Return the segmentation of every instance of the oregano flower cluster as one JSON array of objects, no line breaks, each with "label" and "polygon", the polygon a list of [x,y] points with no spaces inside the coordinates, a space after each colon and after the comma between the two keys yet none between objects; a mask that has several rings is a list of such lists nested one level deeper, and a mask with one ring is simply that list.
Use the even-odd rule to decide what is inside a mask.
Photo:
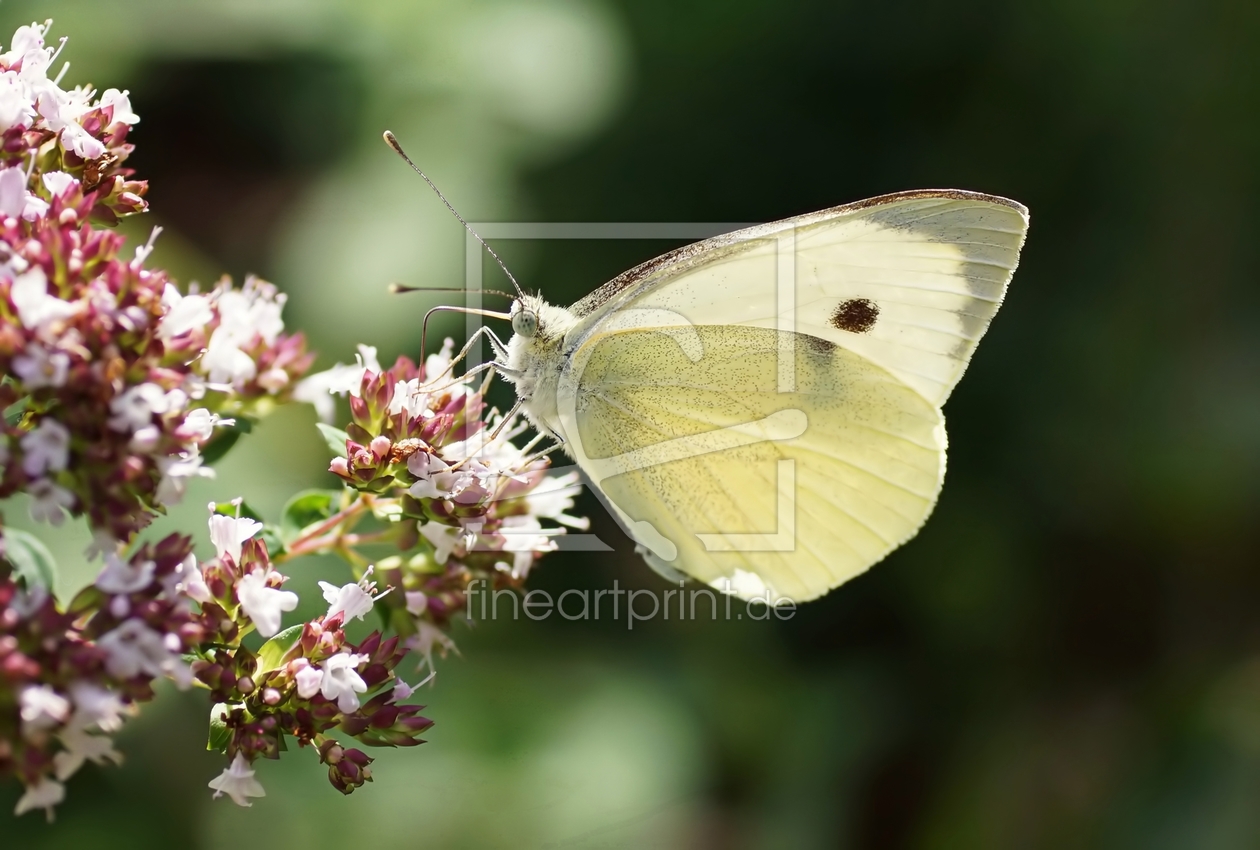
[{"label": "oregano flower cluster", "polygon": [[[226,766],[208,787],[244,806],[264,794],[258,762],[303,749],[327,770],[330,785],[346,795],[374,779],[366,747],[414,747],[432,723],[411,700],[418,685],[433,678],[433,653],[454,647],[449,628],[461,618],[470,581],[517,589],[566,527],[585,528],[587,521],[570,515],[577,478],[547,475],[548,461],[529,444],[515,445],[525,425],[486,409],[486,383],[455,377],[451,342],[421,365],[404,358],[384,370],[371,347],[361,346],[357,364],[306,376],[315,356],[283,323],[284,294],[260,278],[183,286],[147,263],[159,233],[132,250],[109,228],[121,218],[145,212],[147,184],[126,167],[135,115],[126,90],[62,89],[64,40],[48,45],[50,22],[18,28],[0,65],[0,500],[24,493],[31,520],[46,527],[82,520],[94,535],[85,557],[101,563],[96,579],[64,601],[55,597],[56,564],[38,535],[0,525],[0,778],[24,785],[15,813],[56,809],[82,765],[119,762],[112,735],[152,697],[158,679],[207,692],[209,747],[222,752]],[[186,495],[191,479],[213,477],[213,466],[266,412],[291,401],[309,401],[331,422],[337,395],[347,396],[351,419],[344,429],[320,426],[333,454],[329,479],[340,487],[295,494],[275,522],[267,522],[239,498],[209,505],[210,558],[199,558],[187,533],[145,540],[148,523]],[[328,609],[308,622],[284,623],[300,602],[280,570],[317,551],[337,553],[351,566],[350,582],[319,582]],[[371,616],[381,625],[355,641],[346,629]]]}]

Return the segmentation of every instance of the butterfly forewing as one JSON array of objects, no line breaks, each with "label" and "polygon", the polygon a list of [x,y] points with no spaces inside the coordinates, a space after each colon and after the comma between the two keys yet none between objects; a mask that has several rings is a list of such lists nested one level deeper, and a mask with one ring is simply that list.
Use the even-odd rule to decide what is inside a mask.
[{"label": "butterfly forewing", "polygon": [[734,324],[794,331],[831,341],[878,364],[937,405],[945,401],[1001,302],[1017,261],[1027,227],[1027,211],[1015,202],[976,193],[945,190],[902,193],[740,231],[681,249],[623,274],[572,307],[584,320],[571,342],[574,349],[609,320],[625,325],[632,320],[625,310],[653,312],[649,324]]}]

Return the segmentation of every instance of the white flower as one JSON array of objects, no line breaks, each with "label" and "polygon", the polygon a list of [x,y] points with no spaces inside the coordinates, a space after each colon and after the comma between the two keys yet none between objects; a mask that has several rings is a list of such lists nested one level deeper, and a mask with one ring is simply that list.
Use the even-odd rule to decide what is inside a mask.
[{"label": "white flower", "polygon": [[109,531],[98,530],[93,533],[92,540],[84,551],[84,557],[88,560],[94,560],[110,552],[116,552],[120,546],[118,542]]},{"label": "white flower", "polygon": [[132,387],[110,400],[110,410],[113,415],[108,419],[109,428],[122,433],[132,432],[151,424],[153,414],[160,415],[182,408],[187,402],[187,396],[182,390],[174,389],[168,392],[155,383],[147,382]]},{"label": "white flower", "polygon": [[233,384],[242,384],[252,379],[257,374],[257,368],[253,359],[240,348],[243,341],[228,328],[221,325],[211,336],[205,352],[201,359],[201,367],[212,383]]},{"label": "white flower", "polygon": [[238,518],[214,513],[214,505],[210,504],[212,514],[209,521],[210,539],[216,550],[216,556],[222,558],[227,554],[235,564],[239,565],[242,552],[242,544],[263,528],[263,524],[247,517]]},{"label": "white flower", "polygon": [[522,579],[526,577],[533,562],[535,553],[553,551],[557,548],[555,541],[547,535],[536,517],[529,515],[517,515],[504,518],[497,534],[502,537],[501,551],[513,553],[513,563],[510,572],[514,579]]},{"label": "white flower", "polygon": [[215,474],[213,469],[202,466],[202,457],[193,450],[174,457],[160,457],[155,460],[162,475],[155,494],[157,501],[166,504],[177,504],[186,493],[188,478],[197,477],[213,478]]},{"label": "white flower", "polygon": [[418,617],[424,614],[427,609],[428,597],[423,591],[406,591],[404,595],[405,597],[405,609],[414,616]]},{"label": "white flower", "polygon": [[11,217],[20,216],[24,210],[27,191],[27,176],[20,164],[0,170],[0,214]]},{"label": "white flower", "polygon": [[75,714],[70,724],[85,729],[95,724],[104,732],[117,731],[122,725],[122,715],[129,711],[127,705],[112,691],[88,682],[75,682],[68,687],[75,707]]},{"label": "white flower", "polygon": [[19,799],[14,810],[15,817],[33,809],[44,808],[51,823],[53,807],[62,802],[65,797],[65,790],[62,784],[46,777],[42,777],[33,785],[28,786],[25,792]]},{"label": "white flower", "polygon": [[12,37],[11,51],[3,56],[6,64],[11,65],[21,58],[26,58],[27,54],[34,53],[42,53],[44,44],[43,36],[48,31],[48,24],[35,24],[19,26]]},{"label": "white flower", "polygon": [[411,697],[414,693],[434,679],[436,675],[436,671],[432,669],[428,676],[413,686],[408,685],[403,680],[398,679],[391,693],[390,700],[393,703],[398,703]]},{"label": "white flower", "polygon": [[286,298],[271,285],[251,277],[241,290],[233,290],[224,286],[215,291],[214,301],[219,313],[219,325],[212,334],[199,365],[212,383],[227,383],[239,385],[254,378],[257,373],[257,365],[243,349],[254,344],[259,338],[267,345],[273,345],[284,327],[281,314]]},{"label": "white flower", "polygon": [[87,759],[102,765],[107,759],[115,764],[121,764],[122,756],[112,745],[112,741],[108,736],[88,734],[84,729],[72,724],[57,735],[65,749],[54,756],[54,768],[57,779],[64,781],[74,774]]},{"label": "white flower", "polygon": [[508,438],[514,434],[511,428],[498,429],[500,434],[491,440],[489,435],[495,428],[485,428],[461,442],[449,443],[442,448],[447,456],[477,459],[465,463],[461,468],[474,475],[480,485],[488,490],[493,490],[499,477],[506,477],[523,482],[529,480],[522,469],[524,459],[519,449],[510,443]]},{"label": "white flower", "polygon": [[77,123],[87,111],[93,108],[92,98],[96,91],[89,85],[81,85],[65,92],[51,82],[40,81],[35,84],[35,88],[40,89],[39,106],[41,113],[45,113],[45,95],[51,96],[52,103],[47,106],[46,115],[50,128],[57,131],[61,130],[68,126],[81,129]]},{"label": "white flower", "polygon": [[28,476],[40,476],[46,471],[60,471],[65,469],[69,459],[70,434],[66,428],[52,418],[45,418],[40,422],[39,426],[22,437],[20,443],[24,452],[23,467]]},{"label": "white flower", "polygon": [[361,620],[372,610],[375,598],[383,594],[375,594],[376,583],[369,580],[374,567],[369,566],[360,582],[343,585],[339,588],[329,583],[320,581],[319,585],[323,591],[324,600],[331,604],[324,618],[330,618],[339,613],[343,614],[343,621],[347,622],[356,618]]},{"label": "white flower", "polygon": [[27,220],[32,221],[46,214],[48,210],[48,203],[28,190],[28,178],[25,170],[20,165],[0,170],[0,214],[13,217],[20,216]]},{"label": "white flower", "polygon": [[254,778],[255,773],[242,753],[237,752],[231,765],[217,777],[208,783],[209,787],[215,790],[214,799],[226,793],[238,806],[250,807],[249,797],[265,797],[265,791],[259,782]]},{"label": "white flower", "polygon": [[139,122],[140,118],[132,109],[129,97],[129,91],[110,88],[102,94],[99,104],[102,108],[113,106],[113,121],[133,125]]},{"label": "white flower", "polygon": [[152,452],[157,446],[161,439],[162,433],[161,429],[155,425],[147,425],[136,430],[128,444],[130,450],[139,454],[147,454]]},{"label": "white flower", "polygon": [[167,340],[203,327],[213,319],[213,311],[208,297],[198,294],[182,295],[174,285],[167,283],[163,292],[162,303],[168,310],[158,323],[157,335],[160,339]]},{"label": "white flower", "polygon": [[430,418],[434,415],[429,406],[429,395],[420,389],[420,383],[418,379],[413,379],[409,381],[400,381],[396,382],[388,411],[391,416],[406,412],[407,418],[412,419],[419,417]]},{"label": "white flower", "polygon": [[275,286],[250,276],[241,290],[223,288],[218,291],[217,304],[221,319],[220,328],[226,330],[243,344],[251,341],[255,335],[261,336],[266,345],[273,345],[284,327],[281,314],[287,296],[278,293]]},{"label": "white flower", "polygon": [[570,527],[587,530],[590,524],[589,519],[570,516],[565,512],[575,506],[574,497],[580,494],[583,486],[578,472],[574,471],[563,475],[545,478],[535,489],[526,494],[525,500],[529,507],[529,512],[535,516],[550,518]]},{"label": "white flower", "polygon": [[239,579],[236,590],[241,607],[255,625],[260,635],[264,637],[270,637],[279,632],[282,612],[294,611],[299,601],[297,593],[266,587],[266,574],[261,570],[257,569]]},{"label": "white flower", "polygon": [[323,673],[317,666],[309,665],[296,672],[294,679],[299,697],[309,699],[319,692],[323,677]]},{"label": "white flower", "polygon": [[68,121],[61,131],[61,140],[63,147],[72,151],[85,160],[94,160],[102,156],[106,151],[105,145],[86,131],[83,127],[73,121]]},{"label": "white flower", "polygon": [[448,381],[450,377],[446,370],[450,368],[454,346],[453,338],[444,339],[443,345],[439,352],[428,356],[425,361],[424,368],[425,379],[427,383],[442,382]]},{"label": "white flower", "polygon": [[29,507],[29,514],[33,521],[49,523],[59,527],[65,519],[66,512],[74,506],[76,500],[72,492],[47,479],[39,479],[28,484],[27,492],[30,498]]},{"label": "white flower", "polygon": [[462,492],[474,482],[474,475],[464,468],[452,470],[448,464],[434,454],[424,451],[417,451],[409,457],[407,462],[408,470],[419,479],[408,490],[409,494],[416,498],[448,498]]},{"label": "white flower", "polygon": [[116,594],[129,594],[147,587],[153,580],[156,563],[147,559],[134,564],[124,560],[114,553],[109,553],[106,557],[104,567],[95,581],[95,586],[105,593]]},{"label": "white flower", "polygon": [[258,384],[270,394],[276,394],[288,384],[290,379],[288,372],[281,368],[277,367],[273,367],[259,375],[257,380]]},{"label": "white flower", "polygon": [[20,714],[24,732],[48,729],[61,725],[70,715],[71,703],[67,698],[59,694],[49,685],[28,685],[22,689],[19,698]]},{"label": "white flower", "polygon": [[458,651],[452,638],[434,624],[426,620],[420,620],[416,622],[418,633],[410,638],[405,644],[408,650],[416,652],[423,660],[421,670],[426,666],[434,671],[433,654],[435,645],[441,648],[443,655],[448,651]]},{"label": "white flower", "polygon": [[68,173],[61,171],[55,171],[46,173],[42,175],[42,180],[45,186],[50,193],[55,196],[60,196],[67,193],[74,187],[78,185],[80,181]]},{"label": "white flower", "polygon": [[46,215],[49,208],[49,204],[41,198],[33,194],[28,193],[25,197],[21,214],[22,218],[28,221],[34,221]]},{"label": "white flower", "polygon": [[47,278],[41,266],[35,266],[14,279],[9,294],[18,312],[19,318],[26,329],[44,331],[52,322],[61,321],[76,315],[80,308],[76,305],[49,294],[47,290]]},{"label": "white flower", "polygon": [[172,634],[165,636],[155,631],[137,619],[128,619],[113,630],[98,638],[98,645],[106,654],[105,669],[112,675],[120,679],[129,679],[141,674],[152,677],[167,675],[173,678],[180,687],[187,687],[191,680],[191,674],[187,665],[182,662],[178,653],[180,647],[178,637]]},{"label": "white flower", "polygon": [[197,442],[205,442],[213,435],[214,429],[217,425],[235,425],[235,419],[222,419],[218,414],[210,412],[207,408],[196,408],[187,413],[182,424],[178,428],[178,435],[184,439],[190,439]]},{"label": "white flower", "polygon": [[0,134],[17,125],[29,127],[38,115],[34,105],[25,88],[13,74],[2,74],[0,78]]},{"label": "white flower", "polygon": [[22,381],[29,391],[43,387],[59,387],[65,384],[70,361],[69,355],[59,351],[50,352],[38,343],[32,342],[26,346],[24,353],[13,358],[12,365],[13,371]]},{"label": "white flower", "polygon": [[177,567],[173,572],[162,579],[164,591],[168,597],[173,597],[181,595],[186,596],[200,603],[210,602],[212,596],[205,582],[203,573],[197,562],[195,555],[190,553]]},{"label": "white flower", "polygon": [[348,393],[358,397],[364,373],[369,370],[378,373],[382,371],[377,355],[377,348],[359,344],[356,365],[349,366],[338,363],[326,371],[310,375],[295,386],[293,400],[311,403],[322,422],[331,422],[335,413],[335,407],[330,395],[334,394],[344,396]]},{"label": "white flower", "polygon": [[430,521],[418,527],[420,532],[435,548],[434,559],[439,564],[445,564],[453,552],[466,539],[466,534],[460,529],[445,525],[434,521]]},{"label": "white flower", "polygon": [[368,660],[370,656],[345,653],[340,653],[324,660],[322,667],[322,677],[320,692],[324,697],[337,703],[339,710],[343,713],[349,713],[357,710],[360,704],[357,694],[367,692],[367,686],[354,668]]},{"label": "white flower", "polygon": [[20,619],[27,619],[40,610],[48,600],[50,593],[41,585],[35,584],[28,590],[24,591],[19,587],[10,602],[10,610],[16,613]]}]

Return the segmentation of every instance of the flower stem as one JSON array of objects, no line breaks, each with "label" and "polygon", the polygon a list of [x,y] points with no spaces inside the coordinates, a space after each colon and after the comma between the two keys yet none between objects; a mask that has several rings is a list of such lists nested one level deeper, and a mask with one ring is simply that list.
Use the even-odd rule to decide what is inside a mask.
[{"label": "flower stem", "polygon": [[354,502],[311,528],[287,547],[285,551],[272,559],[273,563],[283,563],[296,557],[336,547],[338,543],[349,529],[350,524],[343,528],[338,528],[359,517],[371,507],[370,496],[361,492]]}]

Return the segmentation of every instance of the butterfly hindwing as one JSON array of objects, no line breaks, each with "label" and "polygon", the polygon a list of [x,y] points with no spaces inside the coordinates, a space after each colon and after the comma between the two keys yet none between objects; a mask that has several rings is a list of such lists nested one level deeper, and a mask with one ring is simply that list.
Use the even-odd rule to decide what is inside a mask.
[{"label": "butterfly hindwing", "polygon": [[[945,436],[939,409],[885,370],[858,355],[818,339],[753,327],[704,325],[689,330],[686,339],[675,331],[627,330],[591,338],[561,385],[561,419],[576,457],[634,537],[652,552],[650,559],[739,594],[811,600],[869,567],[914,533],[930,513],[942,481]],[[794,387],[783,393],[781,362],[789,356]]]}]

